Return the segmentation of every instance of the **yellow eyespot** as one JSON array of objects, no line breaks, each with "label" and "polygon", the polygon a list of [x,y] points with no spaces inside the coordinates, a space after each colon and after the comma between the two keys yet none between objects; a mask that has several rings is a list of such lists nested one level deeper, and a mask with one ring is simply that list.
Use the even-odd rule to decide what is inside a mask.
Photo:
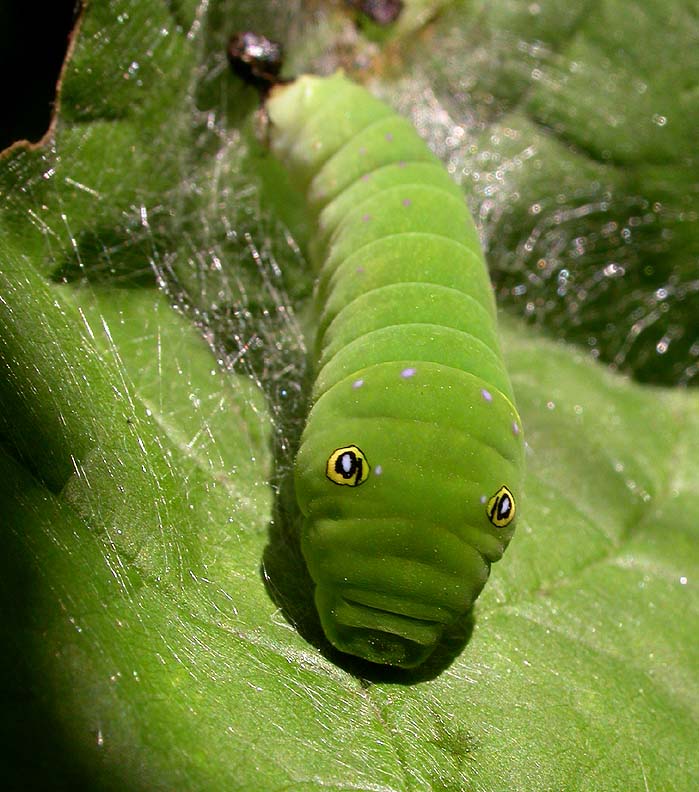
[{"label": "yellow eyespot", "polygon": [[338,485],[358,486],[368,479],[370,468],[367,458],[357,446],[352,445],[337,449],[332,453],[327,462],[326,469],[326,475],[329,480]]},{"label": "yellow eyespot", "polygon": [[492,524],[498,527],[504,527],[511,523],[515,516],[516,512],[516,507],[514,498],[511,492],[506,486],[502,486],[487,502],[486,511],[488,518]]}]

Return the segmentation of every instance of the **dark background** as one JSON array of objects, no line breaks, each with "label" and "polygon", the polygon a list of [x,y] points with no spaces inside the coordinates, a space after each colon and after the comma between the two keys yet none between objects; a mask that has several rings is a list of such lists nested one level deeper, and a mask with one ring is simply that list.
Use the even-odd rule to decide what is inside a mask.
[{"label": "dark background", "polygon": [[80,7],[80,0],[55,0],[39,4],[18,0],[0,0],[0,73],[2,77],[2,106],[0,112],[0,151],[18,139],[39,140],[48,129],[60,70],[69,42],[69,36]]}]

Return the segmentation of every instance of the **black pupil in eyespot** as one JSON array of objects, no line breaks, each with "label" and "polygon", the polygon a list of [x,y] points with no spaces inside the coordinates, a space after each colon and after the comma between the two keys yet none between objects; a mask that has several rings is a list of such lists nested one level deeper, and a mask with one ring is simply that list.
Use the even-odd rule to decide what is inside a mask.
[{"label": "black pupil in eyespot", "polygon": [[356,471],[358,461],[356,455],[352,452],[345,452],[338,457],[335,464],[335,472],[340,475],[345,479],[349,479],[353,477]]},{"label": "black pupil in eyespot", "polygon": [[511,506],[510,498],[506,495],[501,498],[498,507],[498,518],[502,519],[506,518],[509,514]]}]

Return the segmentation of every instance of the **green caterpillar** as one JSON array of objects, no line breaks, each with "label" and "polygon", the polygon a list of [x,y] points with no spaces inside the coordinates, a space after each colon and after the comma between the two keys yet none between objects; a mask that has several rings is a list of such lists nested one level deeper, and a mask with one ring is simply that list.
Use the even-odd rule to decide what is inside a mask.
[{"label": "green caterpillar", "polygon": [[378,663],[414,668],[432,652],[446,627],[470,609],[513,534],[523,470],[523,435],[497,338],[493,294],[474,224],[460,190],[409,123],[358,85],[338,74],[328,78],[305,76],[273,89],[267,104],[272,148],[307,194],[309,209],[318,228],[312,252],[318,267],[317,376],[295,466],[296,494],[303,515],[302,550],[315,585],[316,604],[327,639],[342,651]]}]

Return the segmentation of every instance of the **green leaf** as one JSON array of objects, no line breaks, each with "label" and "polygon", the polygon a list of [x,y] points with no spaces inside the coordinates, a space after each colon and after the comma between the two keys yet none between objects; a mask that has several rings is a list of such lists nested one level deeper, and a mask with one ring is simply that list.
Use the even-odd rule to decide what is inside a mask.
[{"label": "green leaf", "polygon": [[[5,775],[7,788],[182,789],[582,790],[689,789],[699,774],[696,734],[699,723],[699,542],[699,397],[695,392],[635,385],[591,361],[587,352],[546,339],[516,318],[502,317],[502,333],[528,443],[528,479],[518,532],[466,624],[459,625],[430,664],[413,675],[369,667],[335,654],[322,639],[293,532],[296,517],[288,475],[307,385],[303,349],[312,277],[285,222],[303,244],[307,233],[290,187],[252,133],[256,97],[226,73],[225,40],[233,29],[255,27],[279,35],[309,19],[288,4],[120,2],[89,4],[62,87],[61,108],[51,144],[9,150],[0,162],[0,483],[2,502],[2,614]],[[619,178],[622,192],[643,171],[663,180],[677,162],[653,135],[589,134],[601,146],[618,146],[618,163],[601,162],[563,144],[532,119],[546,114],[553,126],[567,103],[621,102],[616,91],[594,92],[595,81],[572,82],[565,102],[540,89],[514,110],[527,53],[513,52],[503,71],[502,101],[548,165],[517,172],[519,198],[506,192],[502,216],[485,224],[490,237],[505,221],[513,251],[532,234],[527,195],[563,193],[574,204],[577,179]],[[491,3],[469,24],[468,5],[455,5],[461,44],[481,28],[511,39],[520,18],[523,36],[572,40],[577,52],[610,34],[568,11],[557,16],[544,4],[536,30],[507,3]],[[671,94],[662,69],[643,78],[657,97]],[[417,38],[403,52],[411,69],[428,47]],[[573,338],[577,327],[567,307],[558,307],[559,325]],[[627,125],[648,109],[629,102],[618,109]],[[481,128],[478,146],[504,126],[502,115]],[[628,47],[639,27],[627,21],[617,32]],[[690,18],[680,17],[668,37],[690,34]],[[692,174],[667,189],[679,203]],[[644,261],[647,249],[631,240],[633,255]],[[608,318],[614,305],[599,301],[594,308]],[[583,251],[580,266],[601,266]],[[528,259],[517,264],[520,279],[529,273]],[[438,91],[446,72],[433,66]],[[488,148],[503,158],[507,141]],[[691,332],[687,313],[674,320]],[[687,145],[680,128],[672,145]],[[654,37],[637,45],[652,52]],[[573,181],[554,184],[565,171]]]},{"label": "green leaf", "polygon": [[[419,62],[429,59],[430,88],[472,138],[467,149],[450,152],[454,169],[475,192],[474,204],[484,221],[490,265],[497,283],[500,301],[561,337],[589,346],[592,353],[645,381],[670,384],[696,382],[699,337],[694,319],[699,308],[696,262],[699,255],[696,125],[699,120],[699,96],[693,75],[699,66],[699,21],[696,4],[688,0],[649,0],[641,4],[620,0],[533,3],[485,2],[457,3],[440,23],[443,36],[439,47],[421,48]],[[670,52],[687,53],[686,58],[672,57]],[[447,141],[459,140],[452,129]]]}]

